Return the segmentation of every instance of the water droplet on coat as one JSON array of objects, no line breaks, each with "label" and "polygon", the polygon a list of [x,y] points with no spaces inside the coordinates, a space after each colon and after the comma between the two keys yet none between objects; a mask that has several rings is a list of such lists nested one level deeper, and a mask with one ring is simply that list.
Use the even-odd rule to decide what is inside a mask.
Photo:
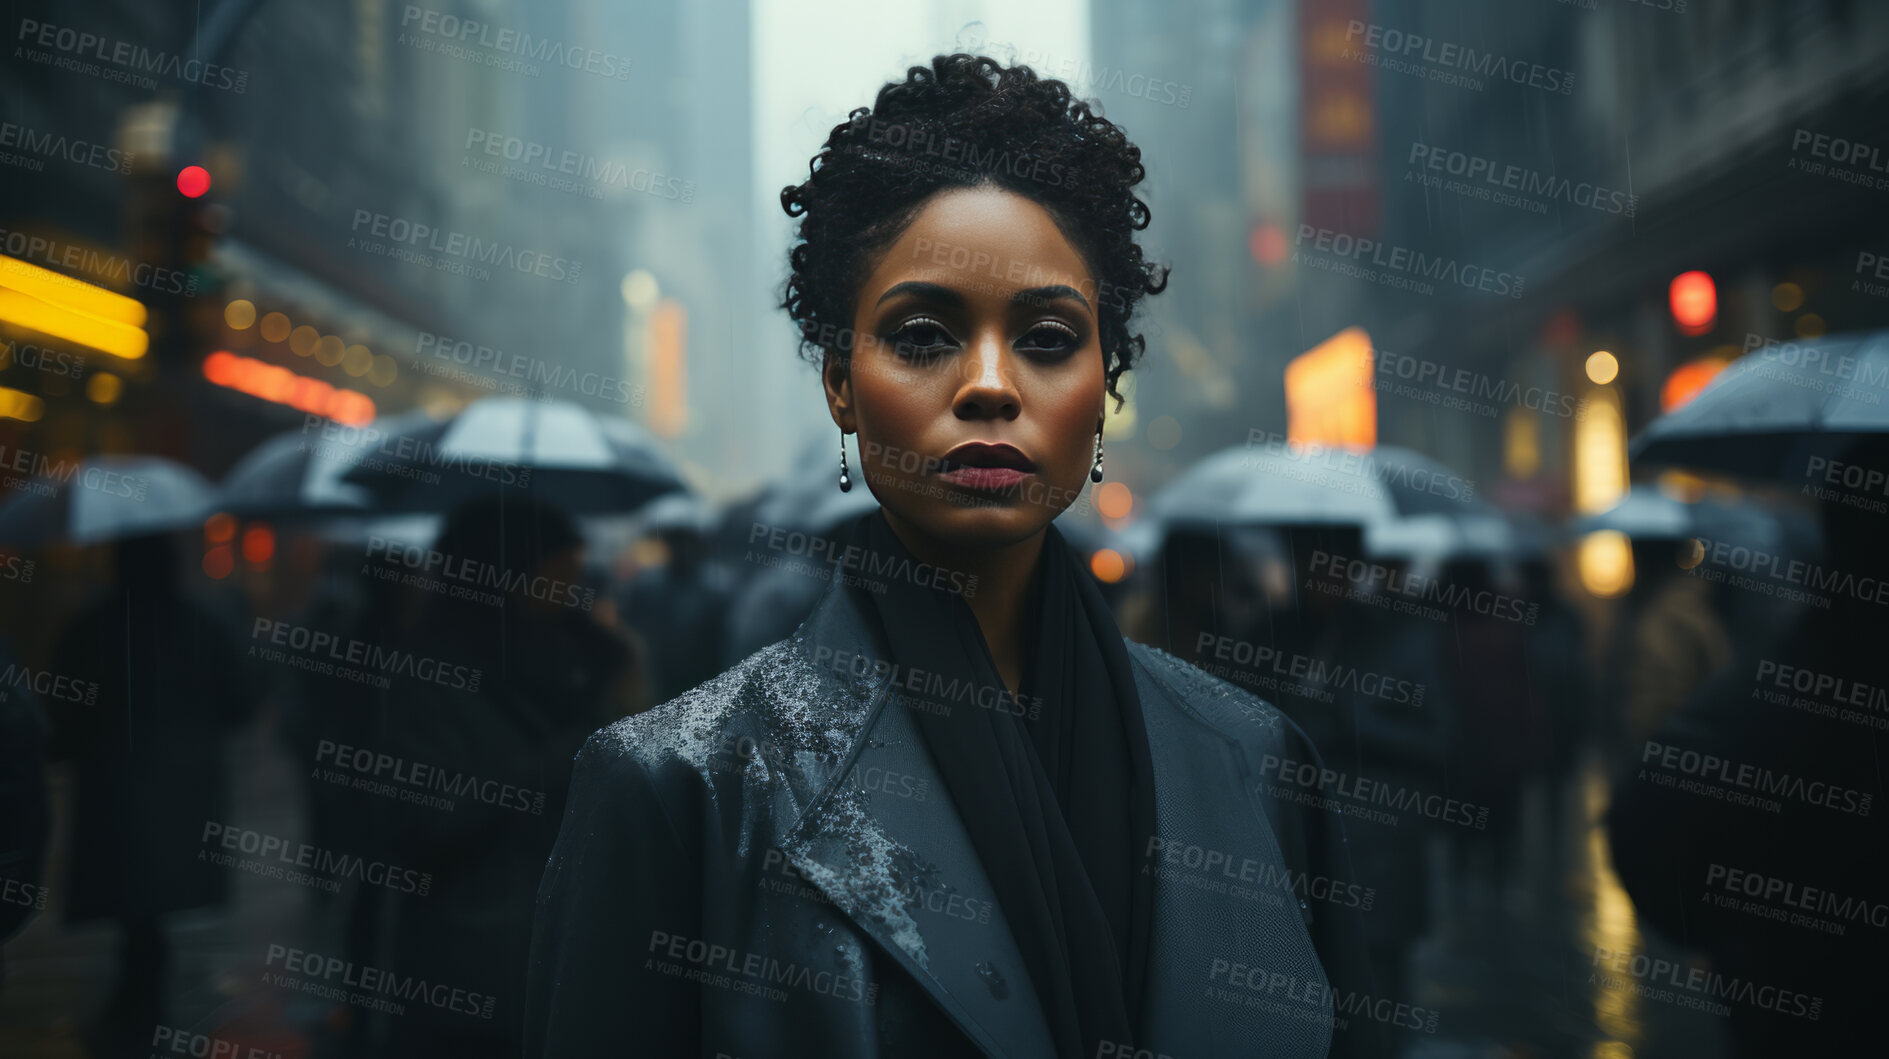
[{"label": "water droplet on coat", "polygon": [[1007,982],[989,961],[980,961],[976,966],[977,972],[989,988],[994,998],[999,999],[1006,999],[1008,994]]}]

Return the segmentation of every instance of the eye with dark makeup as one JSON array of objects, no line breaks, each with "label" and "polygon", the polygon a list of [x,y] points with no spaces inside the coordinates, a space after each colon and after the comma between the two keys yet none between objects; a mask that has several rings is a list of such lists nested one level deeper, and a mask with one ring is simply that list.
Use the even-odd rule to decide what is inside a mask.
[{"label": "eye with dark makeup", "polygon": [[941,323],[928,317],[918,317],[905,321],[883,338],[904,359],[924,362],[933,359],[954,345],[955,341]]},{"label": "eye with dark makeup", "polygon": [[1044,321],[1031,328],[1019,341],[1019,348],[1057,356],[1066,355],[1082,346],[1082,336],[1074,329],[1057,321]]},{"label": "eye with dark makeup", "polygon": [[[957,342],[941,323],[928,317],[918,317],[904,322],[883,338],[903,359],[919,362],[927,362],[956,347]],[[1017,350],[1034,354],[1039,359],[1058,359],[1081,347],[1083,338],[1075,329],[1058,321],[1045,321],[1032,326],[1017,342]]]}]

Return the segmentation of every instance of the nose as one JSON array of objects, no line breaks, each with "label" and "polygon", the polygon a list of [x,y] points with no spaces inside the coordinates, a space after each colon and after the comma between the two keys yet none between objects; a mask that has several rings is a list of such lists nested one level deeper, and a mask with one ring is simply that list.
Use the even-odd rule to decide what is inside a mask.
[{"label": "nose", "polygon": [[954,411],[960,419],[1015,419],[1020,412],[1020,394],[1015,383],[1014,362],[1002,335],[992,330],[982,330],[958,360],[963,372],[954,401]]}]

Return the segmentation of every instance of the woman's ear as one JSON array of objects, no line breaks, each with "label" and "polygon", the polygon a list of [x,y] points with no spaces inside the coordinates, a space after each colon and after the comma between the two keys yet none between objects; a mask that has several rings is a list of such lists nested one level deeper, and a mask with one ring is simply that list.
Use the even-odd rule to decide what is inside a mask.
[{"label": "woman's ear", "polygon": [[822,362],[822,380],[831,417],[843,432],[855,432],[856,426],[850,379],[850,358],[845,352],[828,350]]}]

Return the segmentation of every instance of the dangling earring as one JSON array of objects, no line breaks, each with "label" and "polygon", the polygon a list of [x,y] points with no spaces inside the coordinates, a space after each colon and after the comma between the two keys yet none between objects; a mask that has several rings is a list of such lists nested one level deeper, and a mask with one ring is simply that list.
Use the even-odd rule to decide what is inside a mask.
[{"label": "dangling earring", "polygon": [[1094,460],[1090,476],[1092,483],[1100,483],[1103,479],[1102,465],[1104,460],[1102,440],[1102,434],[1099,429],[1095,437]]},{"label": "dangling earring", "polygon": [[849,492],[852,487],[852,483],[848,472],[845,443],[845,433],[842,428],[841,435],[840,452],[841,458],[840,462],[839,487],[842,492]]}]

